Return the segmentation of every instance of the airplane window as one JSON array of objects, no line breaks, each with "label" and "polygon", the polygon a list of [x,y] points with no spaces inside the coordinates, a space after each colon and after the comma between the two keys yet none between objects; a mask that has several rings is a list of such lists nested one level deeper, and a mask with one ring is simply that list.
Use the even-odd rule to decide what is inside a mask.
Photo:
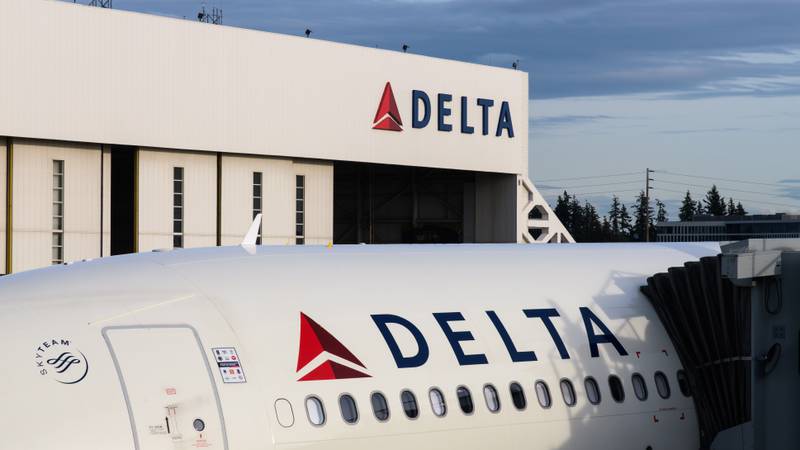
[{"label": "airplane window", "polygon": [[571,381],[566,379],[562,379],[560,383],[560,387],[562,395],[564,401],[567,406],[574,406],[576,403],[576,397],[574,387]]},{"label": "airplane window", "polygon": [[546,383],[542,381],[536,381],[535,388],[539,404],[544,408],[549,408],[552,403],[550,395],[549,389]]},{"label": "airplane window", "polygon": [[351,424],[355,424],[358,420],[358,413],[356,403],[352,396],[347,394],[342,394],[339,399],[340,410],[343,418],[346,423]]},{"label": "airplane window", "polygon": [[657,390],[660,396],[664,399],[668,399],[671,395],[671,391],[668,380],[665,374],[659,371],[660,372],[656,372],[654,377]]},{"label": "airplane window", "polygon": [[526,409],[526,400],[523,388],[518,382],[514,382],[510,384],[510,392],[513,403],[516,409],[521,410]]},{"label": "airplane window", "polygon": [[401,394],[401,400],[403,407],[405,413],[408,418],[413,419],[417,418],[419,414],[419,411],[416,399],[413,393],[408,390],[404,390]]},{"label": "airplane window", "polygon": [[311,396],[306,399],[306,410],[309,420],[313,425],[320,426],[325,423],[325,413],[323,405],[320,399],[316,397]]},{"label": "airplane window", "polygon": [[437,388],[433,388],[429,391],[429,395],[431,406],[433,411],[436,416],[441,417],[445,415],[447,411],[445,400],[443,395],[441,391]]},{"label": "airplane window", "polygon": [[389,416],[389,407],[385,397],[382,393],[376,392],[371,395],[371,402],[374,414],[377,420],[382,422],[388,420]]},{"label": "airplane window", "polygon": [[609,378],[609,386],[611,393],[612,397],[616,402],[620,403],[624,401],[625,397],[624,388],[620,379],[615,375],[611,375]]},{"label": "airplane window", "polygon": [[588,399],[591,404],[596,405],[600,403],[601,399],[600,393],[599,386],[596,380],[592,377],[587,377],[584,384]]},{"label": "airplane window", "polygon": [[472,398],[469,389],[463,386],[457,387],[457,395],[459,402],[460,407],[462,411],[466,414],[472,414],[474,410],[474,406]]},{"label": "airplane window", "polygon": [[483,390],[486,403],[488,409],[492,412],[498,412],[500,408],[500,402],[498,393],[494,386],[488,383]]},{"label": "airplane window", "polygon": [[691,389],[688,378],[684,370],[678,370],[677,375],[679,386],[681,392],[684,396],[689,397],[692,395]]},{"label": "airplane window", "polygon": [[635,395],[640,401],[644,401],[648,398],[648,393],[646,383],[643,377],[640,374],[636,373],[632,377],[632,382],[634,390]]}]

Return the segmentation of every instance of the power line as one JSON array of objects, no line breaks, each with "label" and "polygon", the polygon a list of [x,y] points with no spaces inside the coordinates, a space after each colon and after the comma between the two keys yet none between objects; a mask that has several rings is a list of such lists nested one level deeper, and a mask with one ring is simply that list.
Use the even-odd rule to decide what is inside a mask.
[{"label": "power line", "polygon": [[[796,209],[800,208],[800,205],[794,205],[767,201],[750,199],[745,198],[736,199],[739,201],[749,202],[756,205],[761,204],[767,204],[771,205],[782,206]],[[652,189],[656,190],[681,194],[685,194],[680,191],[662,188],[654,188]]]},{"label": "power line", "polygon": [[570,194],[571,196],[575,197],[581,195],[598,195],[602,194],[613,195],[617,193],[634,192],[641,192],[641,190],[639,189],[633,189],[631,190],[627,190],[617,191],[613,193],[607,191],[589,192],[576,193]]},{"label": "power line", "polygon": [[610,174],[606,175],[590,176],[583,177],[563,178],[558,179],[538,180],[534,180],[535,183],[542,183],[559,181],[582,180],[587,179],[608,178],[622,176],[636,175],[640,175],[640,172],[627,172],[629,173]]},{"label": "power line", "polygon": [[[723,186],[719,186],[720,191],[721,190],[738,192],[754,194],[765,195],[772,197],[782,197],[774,193],[770,193],[761,191],[754,191],[731,188]],[[701,185],[695,184],[678,182],[670,181],[662,179],[658,179],[655,181],[659,182],[676,185],[683,186],[688,186],[704,188],[708,188],[708,186]]]},{"label": "power line", "polygon": [[753,181],[731,179],[715,177],[704,176],[694,175],[685,174],[662,170],[659,170],[655,173],[661,173],[685,177],[703,179],[724,181],[737,183],[742,184],[750,184],[767,186],[774,187],[787,187],[783,184],[773,183],[769,183]]},{"label": "power line", "polygon": [[616,185],[633,184],[640,184],[640,181],[627,181],[625,182],[604,183],[600,184],[579,185],[573,186],[559,186],[555,187],[543,188],[543,190],[552,190],[571,189],[591,187],[610,186]]}]

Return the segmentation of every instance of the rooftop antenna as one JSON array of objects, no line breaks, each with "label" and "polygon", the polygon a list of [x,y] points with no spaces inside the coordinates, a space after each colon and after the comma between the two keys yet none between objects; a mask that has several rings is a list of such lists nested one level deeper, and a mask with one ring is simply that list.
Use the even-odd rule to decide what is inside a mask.
[{"label": "rooftop antenna", "polygon": [[407,44],[403,44],[402,47],[403,52],[406,53],[408,52],[406,51],[410,48]]},{"label": "rooftop antenna", "polygon": [[222,23],[222,9],[214,7],[213,6],[210,12],[206,11],[205,5],[203,5],[197,15],[197,19],[201,22],[213,24],[218,25]]},{"label": "rooftop antenna", "polygon": [[307,28],[305,31],[305,35],[307,38],[311,36],[312,30]]},{"label": "rooftop antenna", "polygon": [[111,9],[112,7],[112,0],[91,0],[89,4],[88,5],[90,6],[94,6],[98,7]]},{"label": "rooftop antenna", "polygon": [[512,63],[512,67],[514,70],[518,70],[519,64],[519,60],[517,59]]}]

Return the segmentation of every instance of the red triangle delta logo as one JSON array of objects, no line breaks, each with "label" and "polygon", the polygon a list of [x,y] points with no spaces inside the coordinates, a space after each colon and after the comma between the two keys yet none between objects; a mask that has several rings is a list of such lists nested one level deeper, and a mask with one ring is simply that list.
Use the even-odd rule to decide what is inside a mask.
[{"label": "red triangle delta logo", "polygon": [[402,131],[402,122],[390,82],[387,82],[384,89],[373,123],[373,129],[393,131]]},{"label": "red triangle delta logo", "polygon": [[322,361],[312,370],[303,375],[298,381],[313,381],[358,378],[366,378],[371,376],[359,370],[333,360],[329,357],[334,356],[340,358],[346,362],[364,369],[367,369],[362,362],[336,338],[311,318],[301,312],[300,317],[300,340],[296,372],[300,373],[320,355],[326,353],[326,358]]}]

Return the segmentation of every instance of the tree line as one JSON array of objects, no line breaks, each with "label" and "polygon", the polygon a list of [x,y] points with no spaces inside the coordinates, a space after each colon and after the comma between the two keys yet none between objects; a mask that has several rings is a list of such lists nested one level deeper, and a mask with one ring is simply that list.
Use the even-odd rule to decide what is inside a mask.
[{"label": "tree line", "polygon": [[[576,195],[571,195],[565,190],[557,199],[554,212],[574,238],[579,242],[645,242],[649,223],[650,242],[656,239],[655,223],[669,221],[669,216],[665,203],[658,199],[652,205],[650,198],[641,190],[630,208],[623,203],[617,195],[613,196],[609,210],[601,217],[594,205],[587,201],[581,202]],[[735,201],[732,197],[726,198],[721,195],[717,187],[713,185],[702,200],[695,201],[687,189],[678,214],[679,221],[691,221],[698,216],[744,216],[748,214],[741,203]]]}]

